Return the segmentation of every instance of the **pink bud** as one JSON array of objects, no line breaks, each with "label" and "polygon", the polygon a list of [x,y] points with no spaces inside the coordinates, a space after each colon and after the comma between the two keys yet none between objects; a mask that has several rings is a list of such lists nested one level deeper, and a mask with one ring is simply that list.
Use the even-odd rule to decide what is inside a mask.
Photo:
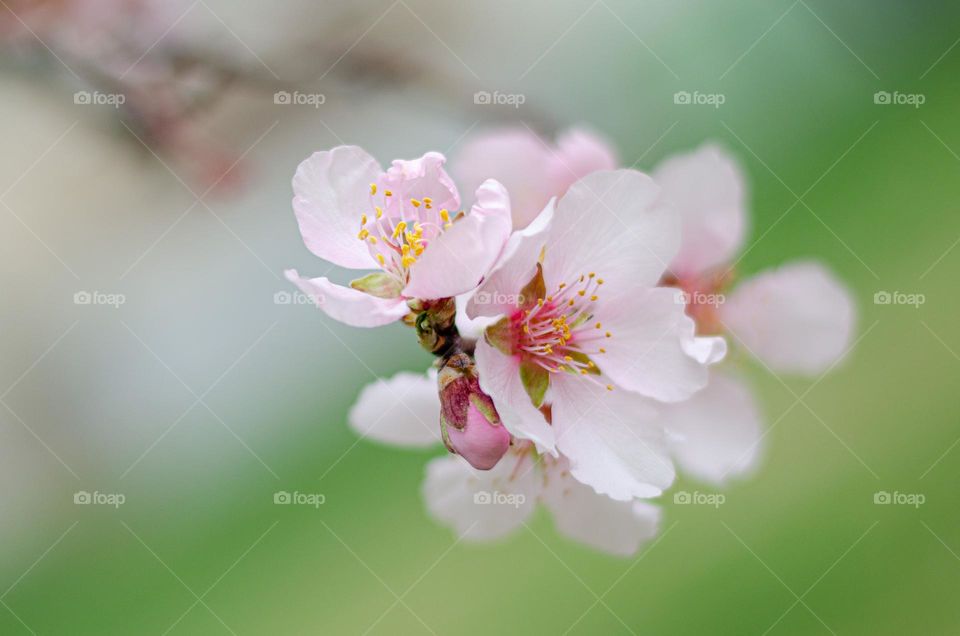
[{"label": "pink bud", "polygon": [[463,456],[475,469],[488,470],[494,467],[510,447],[511,436],[502,424],[491,399],[480,388],[472,359],[467,354],[459,353],[446,361],[438,376],[441,405],[441,424],[444,441],[450,451]]}]

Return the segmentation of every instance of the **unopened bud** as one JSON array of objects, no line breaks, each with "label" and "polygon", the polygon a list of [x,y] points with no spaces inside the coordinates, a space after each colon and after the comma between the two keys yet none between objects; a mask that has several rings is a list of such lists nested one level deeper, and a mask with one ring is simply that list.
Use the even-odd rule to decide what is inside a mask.
[{"label": "unopened bud", "polygon": [[475,469],[488,470],[494,467],[510,447],[510,435],[501,422],[491,398],[481,390],[472,358],[466,353],[457,353],[445,360],[438,374],[438,383],[441,406],[441,428],[444,442],[449,450],[464,457]]}]

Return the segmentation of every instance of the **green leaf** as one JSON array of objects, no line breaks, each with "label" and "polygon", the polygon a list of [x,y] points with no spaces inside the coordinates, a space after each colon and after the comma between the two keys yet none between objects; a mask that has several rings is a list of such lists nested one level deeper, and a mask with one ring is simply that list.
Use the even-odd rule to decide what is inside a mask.
[{"label": "green leaf", "polygon": [[487,327],[485,331],[485,335],[487,342],[493,346],[499,351],[505,355],[513,355],[513,336],[511,324],[509,317],[504,317],[495,323]]},{"label": "green leaf", "polygon": [[375,272],[355,280],[350,283],[351,287],[358,290],[379,298],[385,298],[387,299],[399,297],[402,289],[400,281],[393,275],[382,272]]},{"label": "green leaf", "polygon": [[549,372],[545,369],[530,360],[523,360],[520,365],[520,376],[522,383],[534,406],[538,408],[542,405],[546,391],[549,385]]}]

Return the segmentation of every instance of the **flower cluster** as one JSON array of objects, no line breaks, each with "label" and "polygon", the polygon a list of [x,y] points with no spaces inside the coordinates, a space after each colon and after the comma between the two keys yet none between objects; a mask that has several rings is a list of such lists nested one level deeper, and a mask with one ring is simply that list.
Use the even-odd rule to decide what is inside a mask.
[{"label": "flower cluster", "polygon": [[439,153],[394,162],[386,171],[359,147],[340,147],[313,155],[301,164],[295,176],[293,205],[305,245],[316,255],[342,268],[374,270],[344,286],[289,270],[286,275],[330,317],[361,328],[401,321],[414,328],[421,345],[437,357],[427,375],[405,372],[365,387],[349,416],[351,426],[364,437],[411,448],[444,444],[453,454],[429,462],[423,492],[430,514],[472,540],[490,540],[514,531],[541,503],[550,511],[561,534],[612,554],[629,555],[657,533],[661,511],[646,500],[661,495],[675,480],[675,465],[694,477],[718,484],[755,466],[762,436],[759,412],[749,389],[725,360],[729,340],[776,371],[818,374],[841,358],[853,332],[854,307],[845,289],[817,263],[799,263],[745,281],[726,296],[734,281],[732,262],[745,236],[746,208],[743,179],[734,161],[713,145],[667,160],[650,175],[620,168],[609,144],[585,131],[569,131],[553,146],[526,130],[501,130],[469,139],[451,172],[475,194],[469,210],[462,209],[459,192]]}]

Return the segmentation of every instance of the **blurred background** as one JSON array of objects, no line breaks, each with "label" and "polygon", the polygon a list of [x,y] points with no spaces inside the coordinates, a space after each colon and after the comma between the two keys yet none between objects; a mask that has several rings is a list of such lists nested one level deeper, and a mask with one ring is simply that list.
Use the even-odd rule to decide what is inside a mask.
[{"label": "blurred background", "polygon": [[[943,634],[960,632],[960,425],[960,334],[957,329],[960,222],[960,7],[950,2],[597,0],[451,3],[426,0],[248,3],[213,0],[148,2],[1,1],[0,238],[4,302],[0,310],[0,634],[476,634],[503,633]],[[319,276],[327,269],[301,243],[289,202],[294,168],[308,153],[343,143],[359,144],[384,161],[439,150],[453,156],[469,134],[502,124],[525,125],[548,136],[577,123],[612,139],[624,163],[647,171],[669,154],[717,140],[739,158],[749,178],[753,224],[740,276],[805,256],[822,260],[850,285],[859,304],[859,339],[844,363],[819,380],[777,378],[744,360],[771,428],[760,470],[726,489],[723,506],[679,506],[666,495],[662,536],[633,559],[614,558],[564,540],[541,510],[530,528],[494,545],[466,545],[427,516],[418,490],[430,452],[405,452],[359,440],[346,426],[346,412],[364,384],[402,370],[422,370],[430,361],[403,327],[349,329],[290,299],[284,267]],[[326,502],[318,507],[273,505],[273,492],[322,493]],[[878,491],[923,496],[921,505],[876,505]],[[523,96],[522,105],[474,103],[478,91]],[[682,91],[722,97],[722,105],[674,103]],[[914,304],[876,304],[881,292],[914,294]],[[77,505],[84,492],[117,504]],[[711,492],[700,484],[680,480],[678,490]]]}]

